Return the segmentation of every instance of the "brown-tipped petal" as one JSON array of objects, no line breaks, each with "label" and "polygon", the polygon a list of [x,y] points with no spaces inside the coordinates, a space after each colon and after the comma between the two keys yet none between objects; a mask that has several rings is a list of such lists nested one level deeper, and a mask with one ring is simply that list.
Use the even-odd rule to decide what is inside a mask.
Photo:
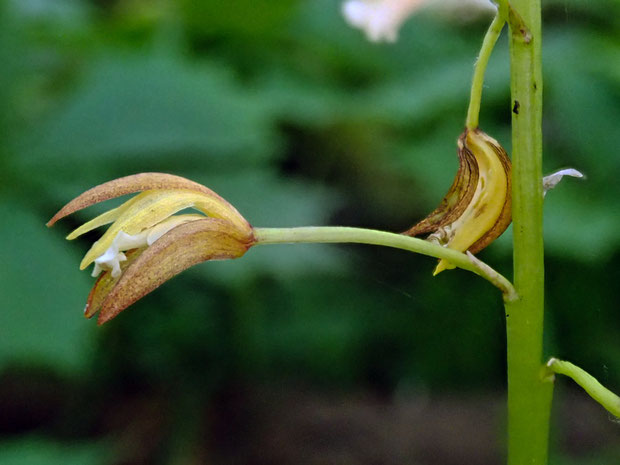
[{"label": "brown-tipped petal", "polygon": [[241,257],[255,242],[251,232],[240,238],[240,231],[229,222],[213,218],[206,218],[181,225],[168,232],[144,251],[122,274],[116,285],[106,297],[99,313],[98,324],[102,324],[113,318],[126,308],[180,272],[196,264],[207,260],[228,259]]},{"label": "brown-tipped petal", "polygon": [[166,189],[177,189],[190,190],[203,193],[218,199],[223,202],[227,202],[210,189],[200,184],[179,176],[162,173],[141,173],[116,179],[94,187],[88,190],[68,203],[51,218],[47,225],[49,227],[59,220],[75,212],[100,202],[128,194],[147,190]]},{"label": "brown-tipped petal", "polygon": [[464,149],[465,144],[464,135],[459,138],[458,145],[459,169],[449,190],[438,207],[425,218],[413,226],[402,234],[414,237],[436,231],[440,227],[445,226],[451,223],[459,217],[467,207],[473,197],[479,177],[479,172],[478,165],[474,156],[469,150]]},{"label": "brown-tipped petal", "polygon": [[[94,314],[98,312],[102,304],[111,290],[113,289],[120,279],[122,274],[116,277],[117,278],[112,277],[112,273],[108,270],[103,272],[99,277],[95,283],[89,294],[86,305],[84,309],[84,314],[86,318],[91,318]],[[123,273],[140,255],[147,248],[143,248],[130,250],[125,253],[127,259],[120,263],[121,273]]]}]

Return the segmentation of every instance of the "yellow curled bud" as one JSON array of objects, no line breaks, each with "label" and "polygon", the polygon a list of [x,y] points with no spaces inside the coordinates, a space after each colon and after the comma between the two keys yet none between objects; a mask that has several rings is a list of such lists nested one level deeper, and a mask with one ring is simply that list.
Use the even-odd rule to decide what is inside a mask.
[{"label": "yellow curled bud", "polygon": [[[402,234],[413,236],[429,234],[428,239],[446,247],[462,252],[476,253],[484,248],[502,234],[511,222],[511,163],[505,151],[497,141],[479,129],[473,130],[466,129],[458,140],[459,169],[451,187],[438,208],[423,220]],[[435,275],[444,270],[455,267],[448,261],[442,258],[434,271]]]}]

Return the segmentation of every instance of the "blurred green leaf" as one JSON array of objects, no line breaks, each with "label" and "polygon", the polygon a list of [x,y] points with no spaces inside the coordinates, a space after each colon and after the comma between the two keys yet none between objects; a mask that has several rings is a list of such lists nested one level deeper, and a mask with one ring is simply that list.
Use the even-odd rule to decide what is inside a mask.
[{"label": "blurred green leaf", "polygon": [[618,232],[620,225],[620,207],[616,201],[599,202],[589,191],[590,187],[587,180],[575,186],[560,185],[546,196],[545,205],[545,242],[547,246],[547,252],[556,256],[576,259],[584,261],[599,261],[606,263],[620,245],[620,239]]},{"label": "blurred green leaf", "polygon": [[90,8],[88,4],[79,0],[55,0],[51,2],[43,0],[9,0],[8,2],[13,10],[25,21],[40,21],[40,24],[51,25],[64,28],[65,30],[77,27],[82,23],[87,20]]},{"label": "blurred green leaf", "polygon": [[207,168],[214,163],[237,164],[253,163],[271,154],[274,141],[269,125],[269,118],[259,103],[237,85],[230,73],[212,64],[192,65],[183,60],[163,55],[115,54],[98,60],[88,69],[80,87],[67,98],[66,102],[21,141],[16,148],[20,155],[18,162],[21,168],[37,177],[44,171],[46,177],[53,174],[57,182],[71,177],[72,169],[79,166],[82,178],[91,181],[100,181],[103,173],[153,170],[153,166],[170,167],[172,158],[176,168],[202,166]]},{"label": "blurred green leaf", "polygon": [[186,22],[196,28],[200,34],[211,34],[250,35],[260,34],[263,39],[267,36],[274,34],[283,26],[290,15],[292,9],[297,2],[293,0],[281,0],[277,2],[272,2],[268,0],[212,0],[205,2],[197,2],[189,0],[180,0],[179,2]]},{"label": "blurred green leaf", "polygon": [[61,237],[46,228],[44,219],[20,207],[19,203],[4,198],[0,200],[0,214],[4,220],[0,232],[1,254],[0,281],[3,287],[0,296],[0,369],[15,363],[43,364],[68,373],[74,373],[83,368],[89,360],[93,323],[84,319],[82,311],[89,289],[89,278],[78,270],[78,252]]}]

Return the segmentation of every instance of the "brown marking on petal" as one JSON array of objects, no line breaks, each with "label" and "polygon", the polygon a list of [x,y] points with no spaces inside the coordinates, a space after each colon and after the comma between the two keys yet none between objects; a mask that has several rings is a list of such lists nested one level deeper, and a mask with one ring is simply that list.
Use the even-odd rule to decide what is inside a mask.
[{"label": "brown marking on petal", "polygon": [[474,215],[474,219],[477,218],[484,213],[487,208],[487,205],[485,204],[481,205],[480,205],[477,210],[476,210]]},{"label": "brown marking on petal", "polygon": [[207,260],[231,259],[241,257],[255,242],[252,231],[248,232],[237,228],[229,222],[214,218],[208,218],[183,224],[171,230],[145,250],[123,273],[113,289],[109,293],[101,306],[97,324],[102,324],[117,316],[120,312],[182,271],[194,265]]},{"label": "brown marking on petal", "polygon": [[473,254],[479,252],[500,236],[508,227],[512,220],[511,210],[512,200],[511,161],[502,145],[497,144],[495,140],[488,136],[483,132],[478,130],[477,132],[482,135],[497,154],[506,174],[506,186],[507,190],[504,205],[500,214],[494,225],[479,239],[467,249]]},{"label": "brown marking on petal", "polygon": [[105,271],[100,274],[89,294],[84,311],[85,317],[90,319],[100,309],[102,304],[109,293],[116,285],[124,272],[137,258],[146,248],[141,248],[139,249],[133,249],[125,252],[127,259],[126,261],[120,262],[121,274],[115,278],[111,276],[111,271]]},{"label": "brown marking on petal", "polygon": [[213,197],[227,204],[227,202],[217,194],[210,189],[200,184],[179,176],[163,173],[139,173],[110,181],[91,188],[72,200],[60,210],[48,221],[47,226],[50,227],[59,220],[75,212],[100,202],[125,195],[146,190],[171,189],[179,189],[190,190],[203,193]]},{"label": "brown marking on petal", "polygon": [[466,145],[466,140],[467,130],[459,137],[458,145],[459,168],[454,180],[448,192],[438,207],[425,218],[403,233],[402,234],[410,236],[416,236],[434,232],[439,228],[449,224],[456,220],[464,211],[475,193],[479,175],[479,170],[477,162],[473,154]]}]

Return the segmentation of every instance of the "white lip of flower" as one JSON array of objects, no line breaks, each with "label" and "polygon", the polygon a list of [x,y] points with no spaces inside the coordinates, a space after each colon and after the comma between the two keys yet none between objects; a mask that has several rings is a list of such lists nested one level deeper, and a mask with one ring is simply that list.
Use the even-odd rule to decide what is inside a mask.
[{"label": "white lip of flower", "polygon": [[119,231],[109,248],[101,255],[94,260],[94,268],[91,276],[96,277],[104,270],[111,270],[111,276],[116,279],[121,273],[120,262],[126,261],[127,257],[123,252],[132,249],[149,246],[169,231],[179,225],[193,220],[205,218],[203,215],[191,214],[173,216],[135,235],[128,234],[123,231]]},{"label": "white lip of flower", "polygon": [[579,178],[584,178],[584,174],[575,169],[571,168],[565,168],[557,171],[543,178],[543,196],[546,195],[547,191],[551,190],[561,181],[564,176],[569,176]]},{"label": "white lip of flower", "polygon": [[398,30],[404,21],[411,15],[413,11],[421,6],[425,0],[381,0],[377,1],[365,0],[349,0],[342,5],[342,13],[348,23],[352,26],[363,30],[369,40],[376,42],[380,41],[395,42],[398,35]]}]

